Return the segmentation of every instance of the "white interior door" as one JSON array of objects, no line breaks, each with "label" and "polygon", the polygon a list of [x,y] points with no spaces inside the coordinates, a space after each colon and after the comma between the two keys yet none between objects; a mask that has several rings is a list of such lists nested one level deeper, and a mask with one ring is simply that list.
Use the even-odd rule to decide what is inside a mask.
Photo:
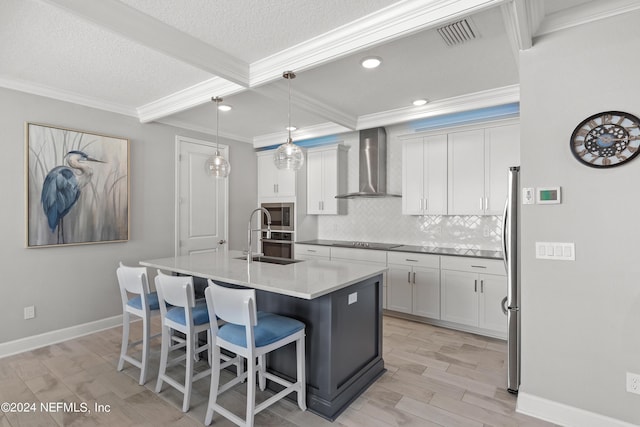
[{"label": "white interior door", "polygon": [[[205,171],[205,161],[216,153],[215,143],[178,136],[176,142],[176,245],[175,254],[182,255],[216,251],[220,249],[226,250],[228,237],[228,178],[217,178],[207,175]],[[228,160],[228,146],[220,145],[219,149],[221,154]]]}]

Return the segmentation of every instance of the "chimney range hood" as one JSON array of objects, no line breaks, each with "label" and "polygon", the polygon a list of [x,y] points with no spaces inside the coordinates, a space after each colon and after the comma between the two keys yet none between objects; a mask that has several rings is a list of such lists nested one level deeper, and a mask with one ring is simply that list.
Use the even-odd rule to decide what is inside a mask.
[{"label": "chimney range hood", "polygon": [[351,193],[335,196],[339,199],[364,198],[395,197],[401,197],[400,195],[394,194],[388,194],[386,191],[386,130],[382,127],[361,130],[359,134],[359,192]]}]

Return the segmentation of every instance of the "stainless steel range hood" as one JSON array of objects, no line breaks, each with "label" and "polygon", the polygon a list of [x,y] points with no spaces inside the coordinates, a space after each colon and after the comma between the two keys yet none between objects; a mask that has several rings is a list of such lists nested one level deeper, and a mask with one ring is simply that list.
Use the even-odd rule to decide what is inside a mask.
[{"label": "stainless steel range hood", "polygon": [[383,127],[361,130],[359,136],[359,192],[344,194],[335,197],[339,199],[391,197],[401,197],[400,195],[394,194],[388,194],[386,191],[386,130]]}]

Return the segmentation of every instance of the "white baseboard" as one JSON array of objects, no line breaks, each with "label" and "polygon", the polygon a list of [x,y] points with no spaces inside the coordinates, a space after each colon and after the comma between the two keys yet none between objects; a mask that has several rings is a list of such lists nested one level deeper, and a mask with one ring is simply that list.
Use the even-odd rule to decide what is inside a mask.
[{"label": "white baseboard", "polygon": [[103,319],[62,329],[28,337],[0,344],[0,358],[9,356],[65,341],[107,329],[120,325],[122,325],[122,315],[118,315],[113,317]]},{"label": "white baseboard", "polygon": [[559,425],[569,427],[637,427],[637,425],[589,411],[550,400],[546,399],[520,391],[518,394],[516,412],[538,418]]}]

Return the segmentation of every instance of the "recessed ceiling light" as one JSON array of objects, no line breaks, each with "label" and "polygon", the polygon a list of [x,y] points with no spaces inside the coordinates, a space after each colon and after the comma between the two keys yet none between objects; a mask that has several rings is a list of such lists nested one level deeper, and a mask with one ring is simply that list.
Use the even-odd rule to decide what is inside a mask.
[{"label": "recessed ceiling light", "polygon": [[222,104],[223,105],[219,105],[218,108],[221,111],[228,111],[232,109],[232,107],[230,105]]},{"label": "recessed ceiling light", "polygon": [[422,106],[428,103],[428,100],[426,99],[417,99],[413,101],[413,105],[416,106]]},{"label": "recessed ceiling light", "polygon": [[365,57],[361,62],[362,67],[369,69],[377,68],[381,63],[382,61],[383,60],[379,57]]},{"label": "recessed ceiling light", "polygon": [[293,131],[297,130],[297,127],[295,126],[287,126],[285,129],[288,131]]}]

